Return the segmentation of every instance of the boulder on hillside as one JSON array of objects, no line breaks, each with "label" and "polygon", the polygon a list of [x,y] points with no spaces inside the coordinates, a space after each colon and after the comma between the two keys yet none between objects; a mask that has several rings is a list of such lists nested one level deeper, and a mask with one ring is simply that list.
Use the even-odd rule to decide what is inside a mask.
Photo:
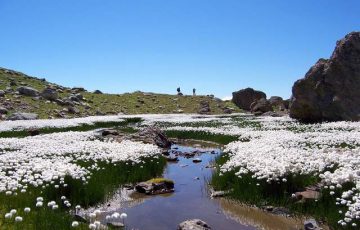
[{"label": "boulder on hillside", "polygon": [[255,101],[251,104],[250,108],[252,113],[259,115],[267,112],[272,111],[272,107],[269,101],[264,98],[262,98],[260,99]]},{"label": "boulder on hillside", "polygon": [[307,122],[330,121],[349,120],[356,121],[360,121],[360,32],[353,32],[345,36],[346,37],[336,43],[336,47],[329,60],[321,59],[306,73],[305,78],[299,80],[294,83],[292,90],[292,97],[290,105],[290,117]]},{"label": "boulder on hillside", "polygon": [[255,89],[250,88],[246,88],[232,93],[233,99],[232,97],[232,102],[238,106],[239,108],[250,111],[250,105],[256,100],[260,100],[258,99],[265,98],[266,100],[266,95],[264,92],[253,90]]},{"label": "boulder on hillside", "polygon": [[103,94],[102,91],[98,90],[96,90],[92,93],[97,94]]},{"label": "boulder on hillside", "polygon": [[4,90],[0,90],[0,97],[5,97],[6,92]]},{"label": "boulder on hillside", "polygon": [[51,88],[46,88],[42,91],[41,95],[44,99],[52,101],[54,101],[58,99],[58,94],[56,90]]},{"label": "boulder on hillside", "polygon": [[39,95],[39,92],[35,89],[31,87],[25,86],[20,86],[22,87],[18,87],[17,90],[19,93],[20,94],[26,96],[35,97]]},{"label": "boulder on hillside", "polygon": [[209,101],[203,100],[201,101],[200,102],[200,106],[198,112],[200,114],[209,114],[211,112],[210,105]]},{"label": "boulder on hillside", "polygon": [[38,118],[38,115],[34,113],[13,113],[12,115],[7,118],[7,120],[34,120]]}]

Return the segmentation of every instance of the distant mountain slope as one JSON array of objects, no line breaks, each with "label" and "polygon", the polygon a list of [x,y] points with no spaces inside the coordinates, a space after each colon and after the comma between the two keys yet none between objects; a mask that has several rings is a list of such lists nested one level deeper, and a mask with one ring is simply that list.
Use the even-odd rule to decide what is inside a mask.
[{"label": "distant mountain slope", "polygon": [[[120,94],[103,94],[100,92],[88,92],[84,89],[80,88],[69,88],[48,82],[44,79],[35,78],[16,71],[0,68],[0,111],[4,120],[16,112],[36,113],[41,118],[64,118],[123,113],[128,114],[153,113],[198,113],[199,109],[208,103],[210,108],[210,114],[220,114],[232,110],[239,113],[238,108],[230,102],[225,102],[210,96],[182,96],[139,92]],[[44,88],[48,90],[43,94]]]}]

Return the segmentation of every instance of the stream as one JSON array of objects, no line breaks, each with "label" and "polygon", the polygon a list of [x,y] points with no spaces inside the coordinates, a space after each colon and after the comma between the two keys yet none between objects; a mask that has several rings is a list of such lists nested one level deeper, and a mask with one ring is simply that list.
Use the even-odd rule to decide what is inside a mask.
[{"label": "stream", "polygon": [[229,230],[237,229],[241,230],[254,229],[297,229],[302,228],[302,221],[296,219],[270,214],[256,208],[252,208],[227,199],[221,198],[211,199],[208,184],[214,169],[205,166],[211,165],[215,158],[221,154],[220,146],[212,146],[202,143],[203,147],[196,144],[196,148],[182,145],[172,145],[172,151],[184,152],[192,152],[198,150],[199,153],[194,157],[203,160],[199,163],[193,163],[193,158],[186,158],[180,155],[178,156],[179,162],[168,162],[165,170],[163,174],[163,178],[172,179],[175,183],[175,193],[159,195],[145,195],[123,188],[109,201],[100,208],[107,211],[102,214],[102,220],[106,222],[105,217],[115,211],[127,213],[128,217],[125,221],[126,229],[155,230],[164,230],[177,229],[178,224],[189,219],[200,219],[206,222],[212,229]]}]

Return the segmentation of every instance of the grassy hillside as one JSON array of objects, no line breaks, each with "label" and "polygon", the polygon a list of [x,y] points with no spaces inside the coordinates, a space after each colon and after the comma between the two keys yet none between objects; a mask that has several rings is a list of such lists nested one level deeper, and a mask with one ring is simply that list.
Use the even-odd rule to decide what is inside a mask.
[{"label": "grassy hillside", "polygon": [[[40,118],[77,117],[95,115],[115,114],[120,113],[129,114],[152,113],[197,113],[200,107],[200,101],[208,101],[210,105],[211,114],[219,114],[224,113],[224,107],[233,108],[235,113],[240,111],[236,106],[230,102],[224,102],[218,99],[207,96],[182,96],[139,92],[120,94],[98,94],[77,89],[60,86],[46,81],[46,80],[28,76],[22,73],[6,69],[0,68],[0,89],[6,92],[4,97],[0,97],[0,106],[8,110],[8,116],[15,112],[26,112],[37,113]],[[54,101],[49,101],[41,98],[19,95],[16,89],[21,86],[28,86],[34,88],[40,92],[49,86],[55,89],[59,95],[59,99],[64,100],[73,94],[80,94],[85,98],[74,106],[62,105]],[[67,111],[69,107],[75,107],[77,111],[76,113]]]}]

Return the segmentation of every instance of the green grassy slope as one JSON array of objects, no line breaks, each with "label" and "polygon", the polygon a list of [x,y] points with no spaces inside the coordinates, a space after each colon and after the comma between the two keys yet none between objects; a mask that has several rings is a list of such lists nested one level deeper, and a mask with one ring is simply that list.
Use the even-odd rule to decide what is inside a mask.
[{"label": "green grassy slope", "polygon": [[[153,113],[153,114],[162,113],[197,113],[200,106],[199,102],[205,100],[210,102],[211,114],[219,114],[223,113],[223,107],[235,108],[234,112],[240,111],[235,105],[230,102],[224,102],[208,96],[182,96],[161,94],[137,92],[121,94],[95,94],[91,92],[80,92],[84,97],[83,105],[77,105],[76,107],[81,112],[76,114],[65,112],[66,117],[78,117],[103,114],[115,114],[119,113],[130,114]],[[67,106],[61,106],[54,102],[47,101],[43,99],[37,100],[33,98],[12,93],[6,93],[4,97],[0,97],[0,106],[7,108],[10,114],[14,112],[31,112],[39,114],[39,118],[56,118],[58,113],[67,108]],[[28,86],[41,91],[49,85],[53,85],[57,88],[61,88],[59,95],[60,99],[66,98],[75,91],[70,88],[64,87],[48,82],[44,79],[40,79],[28,76],[22,73],[6,69],[0,68],[0,90],[5,90],[10,87],[14,92],[20,86]],[[10,86],[10,81],[15,81],[17,86]]]}]

